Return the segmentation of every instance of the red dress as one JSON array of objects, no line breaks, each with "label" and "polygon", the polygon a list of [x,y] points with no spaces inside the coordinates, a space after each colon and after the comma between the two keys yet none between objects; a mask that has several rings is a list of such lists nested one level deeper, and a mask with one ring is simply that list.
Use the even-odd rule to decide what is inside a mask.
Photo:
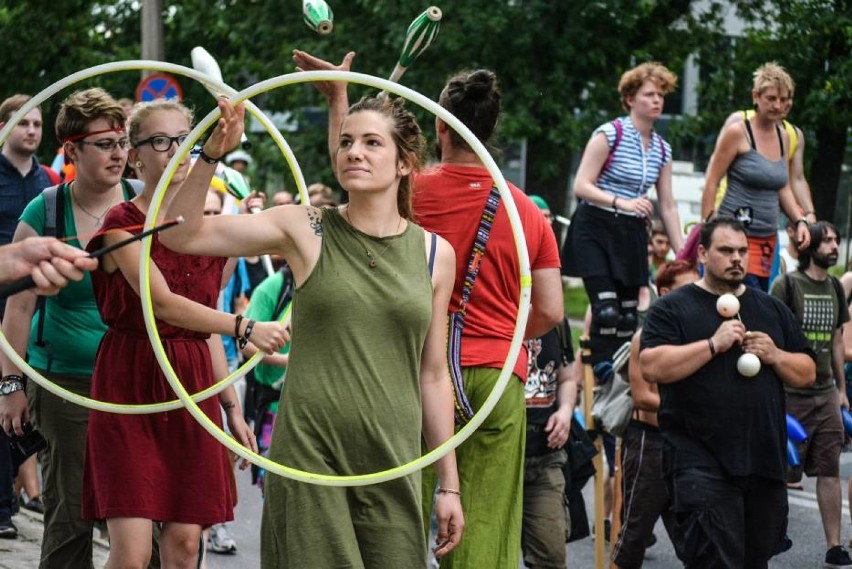
[{"label": "red dress", "polygon": [[[132,517],[162,521],[208,525],[233,520],[233,497],[231,491],[229,465],[223,446],[204,430],[183,407],[169,412],[140,415],[126,415],[92,411],[88,425],[83,487],[82,515],[84,519]],[[106,402],[137,404],[168,401],[177,398],[157,363],[144,325],[140,298],[118,269],[111,274],[98,270],[92,274],[93,287],[101,316],[109,328],[98,350],[92,382],[92,397]],[[179,254],[166,249],[154,235],[150,255],[173,292],[212,308],[216,307],[225,259]],[[211,359],[206,340],[208,335],[177,328],[157,319],[158,330],[170,362],[185,388],[192,394],[213,384]],[[110,210],[102,229],[142,225],[145,217],[133,203],[125,202]],[[218,396],[214,396],[198,404],[218,426],[222,422]],[[90,252],[102,246],[103,238],[95,238],[87,245]]]}]

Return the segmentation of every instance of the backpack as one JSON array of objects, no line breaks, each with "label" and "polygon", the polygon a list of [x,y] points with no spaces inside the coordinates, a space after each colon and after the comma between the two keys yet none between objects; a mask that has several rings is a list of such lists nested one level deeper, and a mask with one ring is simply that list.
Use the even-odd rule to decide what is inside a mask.
[{"label": "backpack", "polygon": [[[598,176],[599,179],[603,174],[609,170],[614,159],[615,152],[619,145],[623,137],[623,126],[620,119],[615,119],[609,123],[615,128],[615,139],[604,164]],[[667,159],[666,154],[665,144],[662,137],[658,135],[662,159],[662,164],[665,165]]]},{"label": "backpack", "polygon": [[[43,189],[42,194],[44,201],[44,224],[42,236],[53,237],[61,240],[66,237],[64,216],[65,208],[65,200],[63,188],[66,184],[62,183]],[[35,345],[46,350],[47,356],[46,372],[50,373],[53,360],[53,350],[49,343],[45,341],[43,336],[46,310],[46,296],[37,296],[35,311],[38,315]],[[135,196],[142,192],[143,184],[140,180],[129,180],[121,179],[122,192],[125,196],[129,188]]]},{"label": "backpack", "polygon": [[622,437],[625,433],[633,412],[634,405],[628,377],[628,364],[630,353],[631,341],[627,341],[613,354],[612,367],[612,372],[609,379],[594,388],[592,411],[596,426],[617,437]]},{"label": "backpack", "polygon": [[[42,191],[44,202],[44,225],[42,235],[48,237],[53,237],[61,240],[65,235],[64,210],[64,192],[60,191],[65,184],[59,184],[47,188]],[[46,310],[46,297],[38,295],[35,309],[38,315],[35,345],[46,350],[47,354],[47,362],[46,371],[50,373],[53,360],[53,350],[49,343],[45,341],[43,336]]]}]

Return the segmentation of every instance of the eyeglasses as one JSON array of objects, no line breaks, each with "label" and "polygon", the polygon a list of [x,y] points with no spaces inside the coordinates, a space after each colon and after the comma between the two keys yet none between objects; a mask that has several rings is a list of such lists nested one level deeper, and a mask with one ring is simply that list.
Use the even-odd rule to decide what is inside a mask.
[{"label": "eyeglasses", "polygon": [[83,140],[79,140],[75,142],[76,144],[93,146],[105,153],[112,153],[117,148],[123,150],[127,150],[130,146],[130,141],[126,138],[120,138],[122,139],[113,140],[105,139],[92,142]]},{"label": "eyeglasses", "polygon": [[174,143],[181,144],[186,140],[188,136],[187,134],[172,137],[164,135],[157,135],[141,141],[136,142],[134,146],[138,148],[140,145],[149,144],[155,152],[165,152],[169,151]]}]

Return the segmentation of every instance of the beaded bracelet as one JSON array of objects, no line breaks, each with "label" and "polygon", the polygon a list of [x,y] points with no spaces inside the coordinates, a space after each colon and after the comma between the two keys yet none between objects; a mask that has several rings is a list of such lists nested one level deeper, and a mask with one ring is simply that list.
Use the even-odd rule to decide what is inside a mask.
[{"label": "beaded bracelet", "polygon": [[450,488],[438,487],[437,490],[438,493],[451,494],[461,496],[461,492],[457,490],[451,489]]}]

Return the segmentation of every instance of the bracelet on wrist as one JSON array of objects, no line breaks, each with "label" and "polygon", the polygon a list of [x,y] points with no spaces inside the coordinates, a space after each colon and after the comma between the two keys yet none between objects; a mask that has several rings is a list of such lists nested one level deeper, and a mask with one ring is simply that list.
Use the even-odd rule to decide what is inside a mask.
[{"label": "bracelet on wrist", "polygon": [[243,315],[239,314],[237,314],[235,318],[235,326],[233,338],[237,339],[241,337],[240,330],[241,324],[243,319],[244,319]]},{"label": "bracelet on wrist", "polygon": [[219,163],[223,157],[215,158],[209,156],[202,148],[198,154],[198,158],[207,163],[213,165],[215,165]]},{"label": "bracelet on wrist", "polygon": [[805,217],[803,217],[799,219],[796,221],[797,226],[800,223],[805,223],[803,224],[809,225],[809,223]]},{"label": "bracelet on wrist", "polygon": [[248,319],[248,323],[245,331],[243,335],[239,339],[238,345],[241,350],[247,346],[255,324],[255,321],[251,319]]},{"label": "bracelet on wrist", "polygon": [[613,210],[618,211],[617,204],[618,196],[614,196],[612,201],[612,205],[611,206]]},{"label": "bracelet on wrist", "polygon": [[437,488],[437,493],[450,494],[456,495],[460,497],[461,496],[461,492],[457,490],[448,488],[440,487]]},{"label": "bracelet on wrist", "polygon": [[712,338],[712,337],[707,339],[711,355],[711,357],[715,357],[716,353],[717,353],[713,339]]}]

